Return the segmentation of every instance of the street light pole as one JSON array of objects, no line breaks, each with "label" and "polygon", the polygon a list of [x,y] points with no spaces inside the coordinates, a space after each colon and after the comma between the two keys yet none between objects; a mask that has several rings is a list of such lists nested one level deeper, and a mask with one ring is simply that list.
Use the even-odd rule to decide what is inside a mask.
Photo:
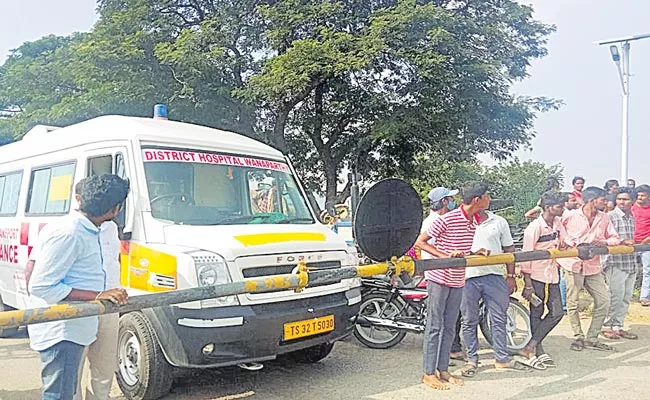
[{"label": "street light pole", "polygon": [[628,174],[629,140],[629,99],[630,95],[629,88],[629,84],[630,76],[629,71],[630,43],[626,42],[621,46],[623,47],[622,58],[623,70],[622,74],[623,90],[622,126],[621,159],[621,176],[620,185],[627,185]]},{"label": "street light pole", "polygon": [[[650,38],[650,34],[645,34],[616,39],[600,41],[596,44],[603,45],[609,44],[612,58],[617,66],[623,94],[622,126],[621,145],[621,179],[620,184],[625,185],[628,178],[628,174],[629,136],[629,106],[630,84],[630,42],[641,39]],[[622,54],[619,54],[618,45],[620,43],[622,50]]]}]

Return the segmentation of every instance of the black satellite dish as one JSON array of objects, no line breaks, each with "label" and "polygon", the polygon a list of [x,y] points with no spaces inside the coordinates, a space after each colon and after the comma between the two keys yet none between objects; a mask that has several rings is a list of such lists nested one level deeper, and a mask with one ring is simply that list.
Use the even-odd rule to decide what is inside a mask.
[{"label": "black satellite dish", "polygon": [[420,232],[423,219],[422,204],[418,194],[411,185],[401,179],[387,179],[377,183],[368,190],[361,200],[354,216],[354,231],[356,240],[362,252],[374,261],[387,261],[393,256],[402,256],[412,247]]}]

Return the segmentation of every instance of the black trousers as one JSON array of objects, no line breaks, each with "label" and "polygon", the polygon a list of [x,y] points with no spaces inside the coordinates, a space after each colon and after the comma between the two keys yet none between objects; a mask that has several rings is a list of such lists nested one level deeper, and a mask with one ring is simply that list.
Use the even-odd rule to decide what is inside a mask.
[{"label": "black trousers", "polygon": [[[545,353],[541,344],[543,340],[561,320],[564,316],[564,312],[562,308],[561,294],[559,284],[550,284],[534,280],[531,280],[535,294],[544,301],[540,306],[534,307],[530,303],[530,316],[532,335],[532,339],[537,342],[536,355],[540,355]],[[544,317],[545,304],[548,310]]]}]

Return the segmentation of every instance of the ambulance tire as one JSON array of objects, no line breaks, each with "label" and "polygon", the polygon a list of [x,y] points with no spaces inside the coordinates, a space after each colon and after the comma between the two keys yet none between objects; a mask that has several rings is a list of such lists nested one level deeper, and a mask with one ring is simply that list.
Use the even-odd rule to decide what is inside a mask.
[{"label": "ambulance tire", "polygon": [[118,338],[118,370],[116,374],[119,387],[128,400],[154,400],[166,395],[170,392],[173,381],[172,368],[165,358],[152,328],[146,317],[141,312],[132,312],[121,316]]},{"label": "ambulance tire", "polygon": [[[10,328],[0,329],[0,338],[8,338],[17,335],[19,327],[13,327],[15,328]],[[11,308],[3,304],[0,296],[0,312],[13,310]]]}]

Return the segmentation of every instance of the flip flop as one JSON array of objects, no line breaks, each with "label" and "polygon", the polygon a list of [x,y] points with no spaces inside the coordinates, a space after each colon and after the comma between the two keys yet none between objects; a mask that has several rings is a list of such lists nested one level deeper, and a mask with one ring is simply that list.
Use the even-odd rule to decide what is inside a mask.
[{"label": "flip flop", "polygon": [[516,360],[511,360],[506,367],[496,367],[495,365],[495,370],[499,372],[512,372],[510,371],[519,372],[530,372],[531,370],[528,366],[521,362]]},{"label": "flip flop", "polygon": [[552,358],[547,354],[545,353],[538,356],[537,357],[540,362],[548,368],[553,368],[557,367],[557,365],[554,360],[550,359]]},{"label": "flip flop", "polygon": [[613,347],[598,341],[592,342],[588,341],[584,341],[584,347],[588,349],[590,349],[602,351],[612,351],[616,350]]},{"label": "flip flop", "polygon": [[461,375],[466,378],[473,378],[478,372],[478,368],[475,364],[469,363],[467,363],[460,371]]},{"label": "flip flop", "polygon": [[532,357],[520,362],[528,367],[532,368],[536,370],[546,370],[546,366],[535,356]]},{"label": "flip flop", "polygon": [[618,333],[619,337],[626,339],[632,340],[636,340],[638,339],[638,335],[623,330],[619,330]]},{"label": "flip flop", "polygon": [[606,338],[612,340],[619,340],[620,338],[619,334],[616,331],[612,330],[605,330],[601,332],[601,335]]},{"label": "flip flop", "polygon": [[581,339],[577,339],[571,343],[570,348],[571,350],[578,351],[582,351],[584,348],[584,341]]}]

